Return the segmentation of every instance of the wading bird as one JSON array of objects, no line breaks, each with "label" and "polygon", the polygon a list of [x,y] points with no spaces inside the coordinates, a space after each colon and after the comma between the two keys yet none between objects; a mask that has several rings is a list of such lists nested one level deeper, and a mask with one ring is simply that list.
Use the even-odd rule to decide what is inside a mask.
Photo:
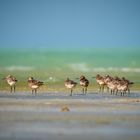
[{"label": "wading bird", "polygon": [[71,90],[71,92],[70,96],[72,96],[73,88],[75,88],[77,84],[77,83],[73,81],[68,78],[67,78],[65,82],[65,87]]},{"label": "wading bird", "polygon": [[32,90],[32,94],[35,93],[36,94],[37,93],[37,89],[44,84],[44,83],[38,80],[36,80],[32,77],[29,77],[28,80],[28,85],[31,89]]},{"label": "wading bird", "polygon": [[83,94],[86,94],[87,92],[87,88],[89,84],[89,81],[85,78],[86,77],[82,75],[80,78],[80,85],[81,85],[83,89],[82,90]]},{"label": "wading bird", "polygon": [[104,80],[104,77],[100,76],[102,75],[97,74],[96,77],[96,81],[99,86],[99,92],[104,92],[104,87],[106,84]]},{"label": "wading bird", "polygon": [[3,78],[3,80],[7,80],[6,81],[10,87],[10,93],[15,92],[16,88],[16,84],[18,80],[13,76],[11,75],[6,76],[8,77]]}]

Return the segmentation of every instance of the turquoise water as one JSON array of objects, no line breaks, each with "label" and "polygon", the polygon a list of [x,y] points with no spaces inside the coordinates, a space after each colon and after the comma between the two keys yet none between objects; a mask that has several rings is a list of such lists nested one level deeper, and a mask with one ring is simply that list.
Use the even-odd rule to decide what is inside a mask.
[{"label": "turquoise water", "polygon": [[91,48],[73,49],[75,48],[69,49],[57,48],[53,49],[47,48],[36,48],[32,49],[24,48],[16,49],[18,48],[10,49],[6,48],[4,49],[0,49],[0,68],[14,66],[33,67],[37,69],[44,69],[65,68],[70,69],[70,67],[74,67],[76,65],[82,66],[86,66],[90,68],[103,67],[107,68],[108,67],[124,67],[135,68],[140,67],[140,62],[139,64],[140,56],[140,48],[119,48],[105,48],[101,47],[103,48]]},{"label": "turquoise water", "polygon": [[103,48],[65,48],[25,48],[21,47],[23,48],[0,48],[0,70],[3,71],[33,71],[31,70],[37,71],[41,70],[48,71],[55,73],[61,73],[59,72],[65,73],[73,71],[76,72],[85,72],[83,73],[91,72],[89,73],[96,72],[116,71],[129,72],[133,72],[140,73],[140,48],[136,47],[135,48],[131,47],[121,47]]},{"label": "turquoise water", "polygon": [[82,74],[86,75],[91,80],[95,82],[95,80],[92,80],[91,77],[96,75],[97,73],[105,75],[105,74],[109,74],[113,76],[127,76],[125,77],[134,81],[140,81],[140,62],[139,64],[140,56],[140,48],[130,48],[132,47],[126,48],[105,48],[73,48],[69,49],[63,48],[21,48],[0,48],[0,76],[2,79],[5,75],[10,74],[15,75],[24,85],[28,76],[32,76],[38,79],[41,79],[47,82],[57,82],[58,84],[62,82],[68,77],[74,79]]}]

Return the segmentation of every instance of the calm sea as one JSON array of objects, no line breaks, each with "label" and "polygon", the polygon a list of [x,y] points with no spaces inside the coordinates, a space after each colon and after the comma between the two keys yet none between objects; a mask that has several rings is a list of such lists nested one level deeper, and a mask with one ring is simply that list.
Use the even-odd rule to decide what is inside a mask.
[{"label": "calm sea", "polygon": [[21,47],[23,48],[0,48],[0,70],[14,71],[29,71],[34,70],[57,71],[66,72],[64,71],[87,72],[99,72],[112,71],[116,71],[133,72],[140,73],[140,48],[138,47],[112,47],[90,48],[58,48],[25,48]]}]

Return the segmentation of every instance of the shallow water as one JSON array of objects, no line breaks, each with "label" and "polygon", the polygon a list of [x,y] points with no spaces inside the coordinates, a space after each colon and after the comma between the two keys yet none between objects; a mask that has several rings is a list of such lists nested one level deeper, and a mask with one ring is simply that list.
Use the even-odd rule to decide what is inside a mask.
[{"label": "shallow water", "polygon": [[[83,95],[79,93],[75,94],[71,97],[66,93],[48,93],[44,92],[37,95],[32,95],[28,92],[18,92],[13,95],[8,93],[2,92],[0,94],[0,139],[47,139],[51,140],[59,139],[63,140],[64,139],[96,139],[103,140],[101,139],[109,140],[116,139],[131,140],[135,140],[140,139],[140,92],[134,92],[129,95],[125,95],[124,97],[112,95],[105,93],[104,94],[90,93],[86,95]],[[68,112],[62,112],[60,108],[66,106],[71,110]]]},{"label": "shallow water", "polygon": [[[56,49],[48,48],[38,48],[34,49],[30,48],[26,49],[22,48],[10,48],[0,48],[0,67],[1,71],[3,69],[9,71],[25,71],[36,70],[45,68],[45,70],[52,70],[65,72],[65,70],[75,71],[88,72],[90,71],[95,72],[100,72],[108,71],[112,70],[107,68],[138,68],[140,67],[139,61],[140,57],[139,53],[140,49],[139,47],[127,47],[127,49],[124,47],[104,47],[98,48],[96,47],[92,48],[88,47],[82,48],[72,48],[74,47],[68,49],[62,48],[54,48]],[[129,72],[129,69],[125,69],[124,71]],[[118,69],[111,69],[116,71]],[[137,72],[140,72],[139,68]],[[135,72],[137,71],[133,71],[131,72]]]}]

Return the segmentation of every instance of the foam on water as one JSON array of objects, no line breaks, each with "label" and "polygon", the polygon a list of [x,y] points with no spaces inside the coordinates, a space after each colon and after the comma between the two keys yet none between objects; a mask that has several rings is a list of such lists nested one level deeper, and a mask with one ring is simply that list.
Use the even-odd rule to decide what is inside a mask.
[{"label": "foam on water", "polygon": [[71,63],[73,64],[68,64],[68,66],[71,70],[75,71],[88,72],[127,72],[125,73],[129,72],[140,73],[140,68],[136,68],[126,67],[119,67],[121,68],[117,67],[89,67],[88,64],[84,63]]}]

